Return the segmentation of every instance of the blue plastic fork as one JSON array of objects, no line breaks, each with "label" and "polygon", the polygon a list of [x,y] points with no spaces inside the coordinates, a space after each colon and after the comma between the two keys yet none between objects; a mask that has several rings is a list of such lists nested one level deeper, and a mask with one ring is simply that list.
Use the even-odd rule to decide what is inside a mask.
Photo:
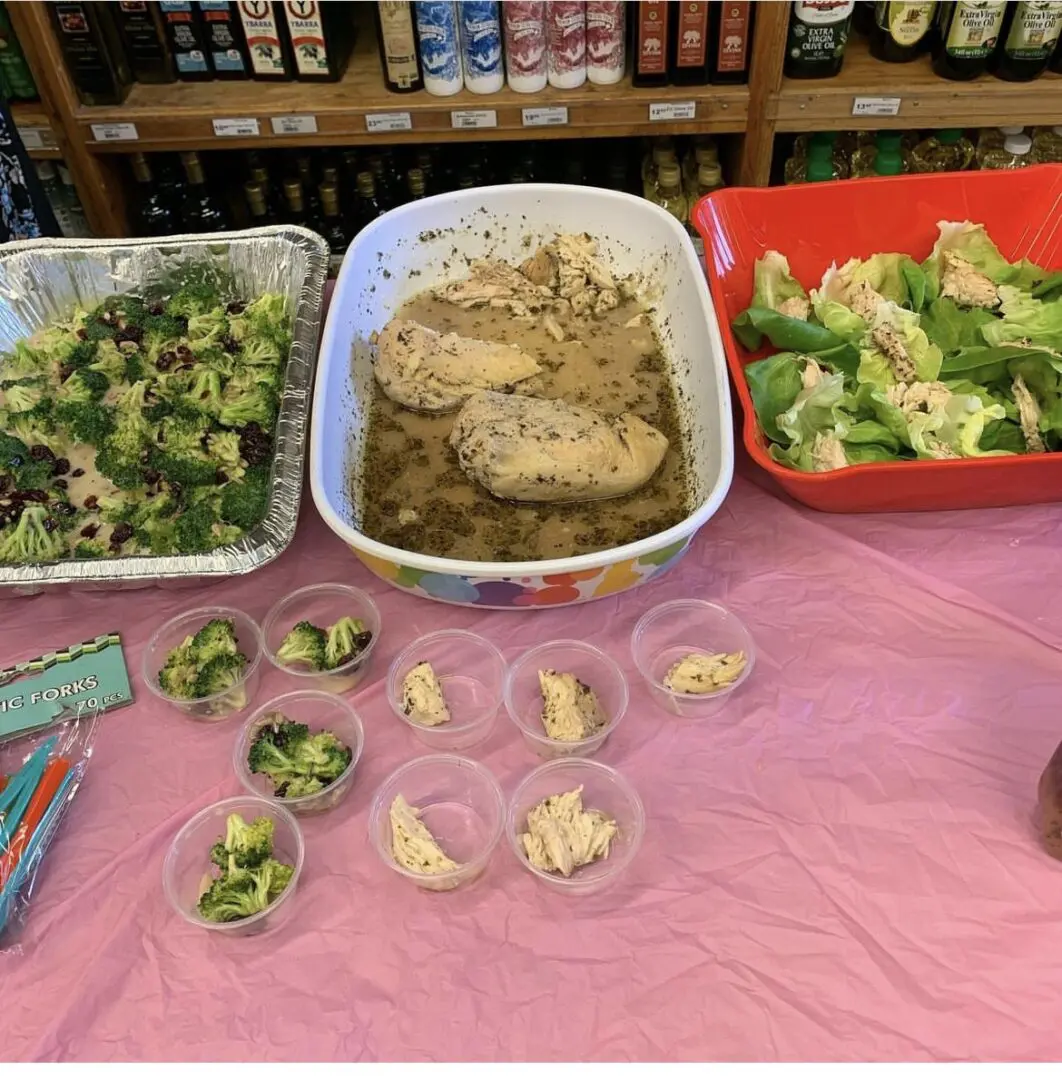
[{"label": "blue plastic fork", "polygon": [[8,784],[0,794],[0,853],[8,848],[40,780],[52,750],[57,742],[57,737],[53,736],[41,743],[17,773],[9,779]]}]

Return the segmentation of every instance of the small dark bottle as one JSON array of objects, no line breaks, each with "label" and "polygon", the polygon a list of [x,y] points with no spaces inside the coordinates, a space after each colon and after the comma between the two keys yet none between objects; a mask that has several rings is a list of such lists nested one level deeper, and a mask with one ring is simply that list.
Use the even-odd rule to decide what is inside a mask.
[{"label": "small dark bottle", "polygon": [[133,77],[137,82],[149,84],[169,83],[176,80],[173,58],[166,41],[166,35],[157,6],[141,0],[124,1],[112,6],[113,13]]},{"label": "small dark bottle", "polygon": [[163,0],[159,4],[166,32],[168,45],[172,51],[179,79],[183,81],[206,81],[214,78],[214,72],[207,46],[207,35],[196,6],[191,2],[174,2]]},{"label": "small dark bottle", "polygon": [[936,2],[891,2],[879,0],[875,6],[875,24],[870,37],[870,51],[877,59],[890,63],[906,63],[914,60],[929,49],[936,10]]},{"label": "small dark bottle", "polygon": [[852,30],[869,38],[872,34],[875,22],[875,0],[857,0],[853,15]]},{"label": "small dark bottle", "polygon": [[304,201],[311,217],[316,218],[320,217],[321,207],[317,192],[317,185],[314,174],[313,159],[309,153],[301,153],[295,157],[296,174],[301,182],[304,195]]},{"label": "small dark bottle", "polygon": [[290,178],[284,181],[284,221],[288,224],[301,226],[321,232],[321,226],[308,209],[304,191],[302,181],[296,178]]},{"label": "small dark bottle", "polygon": [[427,187],[425,173],[419,168],[415,167],[408,170],[407,177],[407,188],[409,201],[415,201],[427,197]]},{"label": "small dark bottle", "polygon": [[295,76],[299,81],[336,81],[340,79],[347,65],[354,42],[354,24],[349,5],[333,3],[326,4],[315,0],[284,0],[283,5]]},{"label": "small dark bottle", "polygon": [[288,40],[279,3],[274,3],[269,0],[240,0],[239,5],[240,16],[248,51],[252,75],[256,79],[272,81],[290,81],[293,77],[293,67]]},{"label": "small dark bottle", "polygon": [[357,175],[356,186],[357,196],[353,215],[355,235],[384,212],[377,197],[375,182],[372,172],[368,171],[362,171]]},{"label": "small dark bottle", "polygon": [[954,3],[942,3],[938,5],[937,28],[933,49],[933,70],[940,77],[957,81],[965,81],[975,78],[984,72],[1000,41],[1000,32],[1006,9],[1006,0],[971,2],[960,0]]},{"label": "small dark bottle", "polygon": [[1001,45],[989,60],[988,69],[996,77],[1007,81],[1024,82],[1037,78],[1046,70],[1062,31],[1062,2],[1021,2],[1009,4],[1000,33]]},{"label": "small dark bottle", "polygon": [[137,184],[137,197],[135,213],[138,229],[138,235],[147,236],[171,235],[179,231],[179,220],[174,206],[156,183],[150,164],[143,153],[136,153],[131,156],[131,168]]},{"label": "small dark bottle", "polygon": [[123,102],[131,86],[131,76],[108,4],[88,3],[52,3],[50,7],[60,47],[80,100],[85,105],[114,105]]},{"label": "small dark bottle", "polygon": [[710,6],[710,82],[715,85],[726,84],[742,84],[748,82],[754,12],[754,4],[738,0],[723,0]]},{"label": "small dark bottle", "polygon": [[784,74],[789,78],[812,79],[833,77],[840,73],[843,65],[844,52],[848,41],[854,9],[854,0],[839,3],[832,0],[795,0],[792,6],[784,64]]},{"label": "small dark bottle", "polygon": [[182,209],[182,224],[187,231],[209,233],[225,231],[228,227],[227,216],[221,204],[210,191],[206,183],[202,165],[198,152],[190,151],[180,154],[186,177],[185,199]]},{"label": "small dark bottle", "polygon": [[343,256],[349,245],[349,232],[340,208],[338,188],[336,184],[326,181],[319,186],[319,195],[322,208],[322,216],[319,230],[328,243],[331,257],[329,266],[333,272],[337,272],[342,262]]},{"label": "small dark bottle", "polygon": [[672,26],[670,36],[669,74],[671,83],[677,85],[706,85],[709,79],[709,4],[705,2],[680,0],[672,6]]},{"label": "small dark bottle", "polygon": [[671,30],[668,5],[664,0],[638,0],[633,6],[634,10],[633,27],[633,61],[632,84],[637,87],[653,87],[666,86],[668,82],[668,64]]},{"label": "small dark bottle", "polygon": [[267,188],[257,181],[248,181],[243,187],[246,200],[250,227],[261,227],[276,224],[277,219],[269,204],[267,197]]},{"label": "small dark bottle", "polygon": [[216,78],[220,80],[242,80],[250,77],[250,64],[236,2],[201,0],[198,4],[206,45]]}]

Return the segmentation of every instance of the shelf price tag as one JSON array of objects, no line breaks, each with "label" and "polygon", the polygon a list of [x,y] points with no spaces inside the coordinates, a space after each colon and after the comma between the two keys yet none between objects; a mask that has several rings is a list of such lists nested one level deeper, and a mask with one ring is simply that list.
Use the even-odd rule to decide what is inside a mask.
[{"label": "shelf price tag", "polygon": [[522,123],[524,127],[551,126],[563,126],[568,124],[569,119],[567,106],[549,106],[545,107],[522,108]]},{"label": "shelf price tag", "polygon": [[371,133],[403,131],[412,130],[411,114],[407,112],[371,113],[365,116],[366,130]]},{"label": "shelf price tag", "polygon": [[256,118],[239,118],[213,119],[212,124],[215,137],[245,137],[256,136],[260,135],[259,123]]},{"label": "shelf price tag", "polygon": [[120,141],[129,141],[138,140],[139,136],[136,125],[132,123],[105,123],[91,125],[91,130],[95,141],[103,142]]},{"label": "shelf price tag", "polygon": [[[28,127],[18,127],[18,132],[25,150],[42,150],[46,148],[45,135],[51,136],[50,129],[34,126]],[[49,145],[54,145],[54,140],[50,140]]]},{"label": "shelf price tag", "polygon": [[895,116],[899,114],[902,99],[898,97],[857,97],[853,97],[852,110],[852,116]]},{"label": "shelf price tag", "polygon": [[318,132],[316,117],[312,115],[289,115],[271,117],[271,126],[274,135],[314,134]]},{"label": "shelf price tag", "polygon": [[456,129],[497,128],[497,110],[485,109],[483,110],[451,110],[451,128]]},{"label": "shelf price tag", "polygon": [[649,103],[649,118],[650,122],[663,121],[669,121],[692,120],[696,118],[696,101],[682,101],[679,102]]}]

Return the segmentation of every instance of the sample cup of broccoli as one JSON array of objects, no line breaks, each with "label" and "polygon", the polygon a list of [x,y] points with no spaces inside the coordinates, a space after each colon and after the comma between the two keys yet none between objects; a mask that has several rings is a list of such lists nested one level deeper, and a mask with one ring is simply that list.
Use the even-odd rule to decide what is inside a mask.
[{"label": "sample cup of broccoli", "polygon": [[241,730],[234,749],[233,762],[236,774],[242,785],[253,795],[276,801],[298,815],[325,812],[340,803],[352,785],[355,769],[364,747],[364,728],[359,715],[345,699],[320,691],[307,689],[293,691],[270,700],[253,713]]},{"label": "sample cup of broccoli", "polygon": [[361,589],[338,583],[307,585],[285,596],[270,609],[263,623],[263,637],[266,656],[274,666],[306,687],[331,693],[345,693],[358,685],[368,672],[372,655],[381,631],[381,616],[372,598]]},{"label": "sample cup of broccoli", "polygon": [[177,710],[195,719],[210,721],[225,720],[244,711],[252,702],[258,687],[263,650],[261,629],[254,620],[238,609],[214,606],[193,609],[168,620],[154,632],[143,653],[142,675],[150,691]]},{"label": "sample cup of broccoli", "polygon": [[[294,909],[293,901],[304,860],[304,844],[301,830],[293,814],[275,802],[249,796],[235,796],[206,807],[187,822],[174,837],[163,864],[163,888],[173,909],[191,925],[232,936],[243,936],[275,929],[288,919]],[[240,861],[256,863],[237,870],[210,896],[216,882],[226,877],[222,847],[228,847],[232,831],[230,823],[235,815],[242,830],[260,840],[264,818],[269,850],[260,852],[261,858]],[[272,896],[275,883],[280,882],[279,892],[262,907],[262,896]]]}]

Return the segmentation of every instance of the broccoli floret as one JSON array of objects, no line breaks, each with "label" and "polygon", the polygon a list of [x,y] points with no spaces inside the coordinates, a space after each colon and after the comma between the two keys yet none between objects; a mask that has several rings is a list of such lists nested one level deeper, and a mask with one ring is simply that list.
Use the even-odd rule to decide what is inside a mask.
[{"label": "broccoli floret", "polygon": [[326,668],[331,670],[341,666],[353,659],[367,648],[372,639],[372,633],[366,630],[362,621],[348,617],[344,617],[328,628],[325,655]]},{"label": "broccoli floret", "polygon": [[235,431],[212,433],[208,438],[208,453],[214,461],[219,469],[223,471],[230,481],[237,481],[243,478],[246,470],[246,462],[242,459],[240,451],[240,436]]},{"label": "broccoli floret", "polygon": [[263,386],[256,384],[255,388],[245,392],[225,403],[218,414],[218,420],[221,425],[231,428],[241,428],[252,422],[257,423],[266,431],[271,431],[277,416],[277,401],[275,396]]},{"label": "broccoli floret", "polygon": [[91,541],[83,540],[76,545],[73,552],[73,558],[85,560],[103,558],[109,554],[103,544],[97,541]]},{"label": "broccoli floret", "polygon": [[338,778],[350,764],[353,752],[328,731],[311,735],[307,726],[289,722],[277,713],[273,722],[260,728],[248,754],[248,765],[251,771],[269,776],[279,797],[292,798],[320,790]]},{"label": "broccoli floret", "polygon": [[195,316],[212,310],[217,307],[221,299],[217,281],[208,279],[207,268],[193,275],[199,280],[190,279],[164,304],[164,313],[172,317],[184,317],[190,319]]},{"label": "broccoli floret", "polygon": [[108,479],[118,488],[124,490],[132,490],[141,488],[143,484],[143,468],[139,460],[139,454],[131,459],[116,443],[112,435],[103,441],[96,454],[95,465],[97,471]]},{"label": "broccoli floret", "polygon": [[306,774],[314,776],[329,784],[341,775],[350,763],[352,751],[331,732],[323,731],[310,736],[297,747],[296,761]]},{"label": "broccoli floret", "polygon": [[125,366],[124,377],[126,381],[132,384],[145,379],[146,373],[144,362],[138,353],[132,352],[125,356]]},{"label": "broccoli floret", "polygon": [[3,406],[10,414],[23,414],[34,410],[41,402],[44,392],[43,385],[37,380],[26,379],[11,383],[5,384],[3,392]]},{"label": "broccoli floret", "polygon": [[224,307],[218,306],[204,313],[191,315],[188,320],[188,324],[186,333],[190,347],[197,351],[211,348],[221,342],[228,334],[228,320]]},{"label": "broccoli floret", "polygon": [[192,645],[196,652],[198,663],[203,664],[220,655],[236,655],[239,651],[234,620],[217,618],[207,623],[193,636]]},{"label": "broccoli floret", "polygon": [[265,337],[249,337],[243,342],[240,354],[240,361],[246,365],[259,366],[279,365],[284,358],[275,340]]},{"label": "broccoli floret", "polygon": [[275,341],[280,350],[282,356],[286,356],[290,343],[290,321],[287,315],[285,298],[280,293],[268,293],[247,304],[242,314],[230,319],[230,333],[237,341],[244,342],[253,337],[261,336]]},{"label": "broccoli floret", "polygon": [[162,313],[153,315],[149,310],[142,319],[140,324],[145,332],[145,340],[148,338],[174,341],[182,335],[184,327],[182,320],[175,316]]},{"label": "broccoli floret", "polygon": [[15,477],[17,489],[23,491],[45,491],[52,487],[54,480],[54,461],[48,459],[38,460],[31,457],[23,466],[16,470]]},{"label": "broccoli floret", "polygon": [[145,406],[143,413],[145,420],[151,423],[159,423],[164,419],[174,414],[174,407],[171,402],[164,400],[158,400],[152,404]]},{"label": "broccoli floret", "polygon": [[223,489],[220,514],[222,520],[247,532],[256,527],[265,517],[268,511],[270,491],[270,476],[268,468],[263,466],[252,466],[247,469],[243,481],[227,484]]},{"label": "broccoli floret", "polygon": [[260,729],[249,751],[248,764],[251,772],[267,775],[271,778],[276,786],[289,782],[299,775],[299,770],[274,728],[269,725]]},{"label": "broccoli floret", "polygon": [[179,554],[197,554],[211,551],[217,546],[214,527],[217,522],[216,512],[211,500],[205,500],[190,507],[177,518],[175,532],[175,544]]},{"label": "broccoli floret", "polygon": [[87,369],[103,374],[112,383],[117,384],[122,382],[125,377],[126,367],[126,357],[112,340],[106,340],[98,343],[95,357],[92,363],[87,365]]},{"label": "broccoli floret", "polygon": [[307,621],[301,621],[294,626],[283,639],[276,653],[278,661],[287,667],[305,667],[316,671],[325,670],[327,666],[325,657],[326,645],[326,634],[322,629]]},{"label": "broccoli floret", "polygon": [[19,439],[0,429],[0,468],[17,469],[30,460],[28,447]]},{"label": "broccoli floret", "polygon": [[166,417],[162,422],[155,440],[160,452],[176,455],[189,455],[203,459],[203,441],[209,431],[209,418],[199,414]]},{"label": "broccoli floret", "polygon": [[295,777],[283,786],[283,791],[277,790],[277,794],[284,798],[295,798],[316,793],[324,789],[327,784],[315,777]]},{"label": "broccoli floret", "polygon": [[249,869],[262,864],[273,855],[274,822],[269,818],[261,815],[248,824],[239,813],[229,814],[226,820],[226,834],[223,842],[230,859],[230,869]]},{"label": "broccoli floret", "polygon": [[53,415],[58,424],[63,428],[78,442],[100,447],[113,432],[115,427],[115,410],[98,402],[89,404],[83,403],[57,403]]},{"label": "broccoli floret", "polygon": [[200,914],[204,919],[214,922],[223,923],[236,921],[252,916],[263,909],[258,900],[257,881],[251,872],[246,871],[237,873],[226,874],[213,881],[209,888],[198,900],[197,907]]},{"label": "broccoli floret", "polygon": [[141,350],[146,360],[150,365],[155,366],[163,354],[169,352],[175,352],[182,343],[181,333],[179,325],[172,334],[168,332],[151,332],[146,334],[141,343]]},{"label": "broccoli floret", "polygon": [[[215,484],[217,467],[211,462],[199,456],[173,454],[162,451],[152,451],[149,457],[149,465],[162,475],[168,482],[179,484],[182,489],[201,487]],[[211,520],[217,520],[217,514],[211,514]]]},{"label": "broccoli floret", "polygon": [[192,646],[193,637],[189,636],[178,646],[169,652],[165,664],[158,674],[158,682],[161,689],[172,698],[187,700],[196,698],[195,683],[198,673],[195,655]]},{"label": "broccoli floret", "polygon": [[240,685],[248,663],[247,657],[239,652],[235,654],[218,655],[201,666],[195,684],[195,698],[211,697],[230,691],[225,704],[235,712],[246,704],[246,692]]},{"label": "broccoli floret", "polygon": [[66,549],[66,542],[58,522],[50,516],[47,506],[35,504],[24,508],[17,523],[0,533],[0,563],[12,563],[17,564],[50,562],[61,558]]},{"label": "broccoli floret", "polygon": [[191,408],[211,416],[217,416],[222,409],[223,401],[221,378],[218,372],[204,365],[199,365],[194,371],[194,378],[188,390],[182,397],[182,401]]},{"label": "broccoli floret", "polygon": [[90,366],[96,357],[100,343],[95,340],[79,340],[66,358],[65,364],[75,369],[80,369]]},{"label": "broccoli floret", "polygon": [[14,348],[0,356],[0,366],[7,376],[19,378],[44,374],[50,366],[53,357],[51,352],[47,346],[33,347],[28,340],[22,339],[15,342]]},{"label": "broccoli floret", "polygon": [[109,388],[110,384],[106,375],[91,368],[84,368],[73,373],[58,388],[56,395],[58,403],[87,404],[102,398]]}]

